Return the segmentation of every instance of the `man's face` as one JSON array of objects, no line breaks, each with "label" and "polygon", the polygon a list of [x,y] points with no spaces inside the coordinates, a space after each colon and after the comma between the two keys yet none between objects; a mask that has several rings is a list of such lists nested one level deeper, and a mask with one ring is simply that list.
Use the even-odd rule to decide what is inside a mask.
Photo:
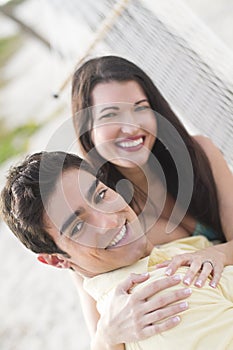
[{"label": "man's face", "polygon": [[45,217],[44,218],[47,230],[59,247],[70,255],[69,261],[70,266],[87,276],[92,276],[125,266],[130,265],[145,255],[146,243],[146,238],[142,231],[140,223],[132,209],[126,203],[121,196],[100,182],[92,175],[84,170],[70,169],[63,173],[58,180],[54,193],[50,197],[46,209]]}]

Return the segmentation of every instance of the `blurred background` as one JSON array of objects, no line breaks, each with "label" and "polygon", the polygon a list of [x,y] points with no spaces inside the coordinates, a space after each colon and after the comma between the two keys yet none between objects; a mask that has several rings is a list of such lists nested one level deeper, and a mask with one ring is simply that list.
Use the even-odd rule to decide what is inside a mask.
[{"label": "blurred background", "polygon": [[[70,93],[70,76],[78,62],[85,57],[107,54],[117,54],[132,60],[148,72],[175,110],[190,132],[200,132],[209,136],[222,150],[228,162],[232,167],[233,83],[233,4],[231,0],[158,0],[154,1],[142,0],[96,0],[16,0],[8,1],[0,0],[0,190],[4,183],[7,169],[27,154],[46,149],[57,149],[78,152],[71,120]],[[35,255],[22,246],[9,231],[4,224],[0,222],[0,254],[2,261],[0,268],[0,350],[32,350],[72,349],[89,350],[89,339],[81,311],[78,294],[68,272],[45,266],[37,261]]]}]

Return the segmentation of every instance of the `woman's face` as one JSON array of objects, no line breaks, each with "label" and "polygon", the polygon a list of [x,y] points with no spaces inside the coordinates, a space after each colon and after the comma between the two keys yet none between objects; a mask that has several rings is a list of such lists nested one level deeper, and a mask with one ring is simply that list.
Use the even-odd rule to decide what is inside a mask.
[{"label": "woman's face", "polygon": [[50,197],[46,210],[44,219],[47,230],[59,247],[70,255],[69,261],[72,267],[89,277],[125,266],[130,265],[145,255],[146,245],[146,238],[142,231],[140,223],[135,214],[122,198],[121,196],[97,180],[94,176],[83,170],[72,169],[63,173],[58,181],[54,192]]},{"label": "woman's face", "polygon": [[94,88],[92,93],[93,113],[93,119],[92,140],[97,150],[102,157],[121,167],[132,167],[144,165],[147,161],[151,150],[155,141],[157,128],[154,112],[151,110],[150,105],[145,93],[137,82],[132,80],[122,82],[114,81],[97,84]]}]

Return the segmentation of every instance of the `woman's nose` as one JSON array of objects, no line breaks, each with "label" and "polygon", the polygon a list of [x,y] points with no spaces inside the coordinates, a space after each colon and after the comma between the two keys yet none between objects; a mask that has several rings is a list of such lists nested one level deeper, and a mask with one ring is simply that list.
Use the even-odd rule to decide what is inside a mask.
[{"label": "woman's nose", "polygon": [[121,130],[123,133],[133,135],[137,133],[140,128],[140,125],[136,117],[133,112],[128,112],[125,116],[123,120],[122,119]]},{"label": "woman's nose", "polygon": [[121,131],[125,134],[134,135],[138,132],[139,128],[140,127],[134,124],[123,124],[121,127]]}]

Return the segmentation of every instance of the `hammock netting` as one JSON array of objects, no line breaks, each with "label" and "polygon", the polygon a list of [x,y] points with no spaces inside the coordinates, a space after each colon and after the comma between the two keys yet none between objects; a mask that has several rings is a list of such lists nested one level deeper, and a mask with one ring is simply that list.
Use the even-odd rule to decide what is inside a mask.
[{"label": "hammock netting", "polygon": [[[191,133],[199,133],[210,137],[221,150],[231,168],[233,167],[233,139],[232,135],[233,125],[233,54],[187,6],[179,0],[160,0],[156,1],[142,0],[125,1],[125,7],[106,31],[100,43],[97,44],[88,57],[105,54],[115,54],[130,59],[146,71],[182,121]],[[77,24],[82,21],[92,32],[96,32],[105,18],[112,10],[117,1],[111,0],[69,0],[64,7],[63,1],[53,0],[52,5],[67,12]]]}]

